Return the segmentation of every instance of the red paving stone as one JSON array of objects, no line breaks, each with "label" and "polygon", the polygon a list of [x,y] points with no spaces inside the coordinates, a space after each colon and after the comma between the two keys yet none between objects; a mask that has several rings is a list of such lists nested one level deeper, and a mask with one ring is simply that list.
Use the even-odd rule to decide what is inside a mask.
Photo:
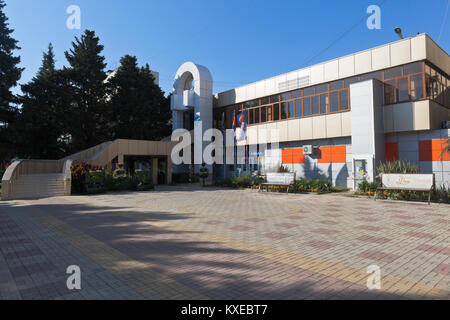
[{"label": "red paving stone", "polygon": [[362,241],[366,242],[370,242],[373,243],[382,244],[386,243],[390,241],[390,239],[382,237],[377,237],[368,235],[364,235],[364,236],[359,237],[356,239]]},{"label": "red paving stone", "polygon": [[325,214],[322,216],[326,217],[337,218],[342,216],[343,215],[335,214]]},{"label": "red paving stone", "polygon": [[402,222],[397,224],[399,226],[411,227],[416,228],[421,228],[425,226],[424,224],[414,223],[406,222]]},{"label": "red paving stone", "polygon": [[356,218],[356,220],[361,221],[370,222],[374,222],[379,221],[379,220],[375,218],[366,217],[362,217],[360,218]]},{"label": "red paving stone", "polygon": [[332,242],[328,241],[315,240],[307,242],[306,241],[305,245],[313,247],[319,249],[328,249],[337,246],[337,243]]},{"label": "red paving stone", "polygon": [[280,224],[276,224],[274,225],[280,227],[284,228],[288,228],[288,229],[300,226],[298,224],[288,223],[282,223]]},{"label": "red paving stone", "polygon": [[319,221],[319,223],[330,225],[340,224],[338,223],[340,222],[329,220],[321,220],[323,221]]},{"label": "red paving stone", "polygon": [[450,220],[446,219],[437,219],[439,220],[435,220],[432,222],[437,223],[450,224]]},{"label": "red paving stone", "polygon": [[356,214],[361,215],[372,215],[376,214],[375,212],[365,211],[358,211],[360,212],[356,212]]},{"label": "red paving stone", "polygon": [[414,232],[412,231],[404,234],[411,237],[413,237],[425,239],[432,239],[436,237],[437,235],[432,234],[428,233],[420,232]]},{"label": "red paving stone", "polygon": [[276,240],[282,239],[291,236],[288,234],[286,234],[274,232],[272,232],[268,233],[262,234],[262,236],[268,238]]},{"label": "red paving stone", "polygon": [[240,225],[236,225],[238,226],[234,226],[230,228],[231,230],[238,231],[248,231],[254,229],[254,228],[246,226]]},{"label": "red paving stone", "polygon": [[284,217],[288,219],[293,219],[298,220],[306,218],[302,216],[293,215],[289,215],[291,216]]},{"label": "red paving stone", "polygon": [[425,244],[416,248],[416,249],[428,252],[443,254],[449,256],[450,256],[450,247],[445,247],[437,245],[429,245]]},{"label": "red paving stone", "polygon": [[400,257],[399,255],[392,254],[374,250],[368,250],[356,255],[359,257],[367,259],[371,259],[376,261],[380,261],[388,263],[392,262]]},{"label": "red paving stone", "polygon": [[450,264],[440,264],[432,271],[439,274],[442,274],[446,276],[450,276]]},{"label": "red paving stone", "polygon": [[213,225],[222,224],[223,222],[224,221],[210,220],[208,221],[202,222],[205,224]]},{"label": "red paving stone", "polygon": [[357,229],[372,231],[379,231],[383,229],[382,227],[373,226],[367,225],[362,225],[354,227]]},{"label": "red paving stone", "polygon": [[406,220],[413,219],[415,218],[411,216],[399,215],[395,215],[393,216],[392,217],[392,218],[403,219],[408,219]]},{"label": "red paving stone", "polygon": [[250,219],[246,219],[246,221],[253,222],[260,222],[265,221],[265,219],[259,218],[248,218]]},{"label": "red paving stone", "polygon": [[446,215],[444,214],[430,213],[426,213],[423,215],[427,216],[440,217],[446,217]]},{"label": "red paving stone", "polygon": [[320,234],[328,235],[332,235],[340,232],[340,231],[329,229],[322,228],[318,229],[311,230],[311,232],[312,232]]}]

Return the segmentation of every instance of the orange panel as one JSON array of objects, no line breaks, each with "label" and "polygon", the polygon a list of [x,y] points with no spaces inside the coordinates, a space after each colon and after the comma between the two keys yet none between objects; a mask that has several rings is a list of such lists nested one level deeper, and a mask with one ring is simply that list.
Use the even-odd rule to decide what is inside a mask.
[{"label": "orange panel", "polygon": [[392,161],[399,160],[398,145],[398,143],[397,142],[393,142],[391,143],[385,143],[385,160],[388,161]]},{"label": "orange panel", "polygon": [[346,161],[346,146],[324,146],[319,148],[319,152],[318,163],[345,163]]},{"label": "orange panel", "polygon": [[282,162],[283,164],[287,164],[304,163],[305,159],[303,153],[303,149],[299,148],[295,149],[282,149]]},{"label": "orange panel", "polygon": [[333,146],[331,147],[332,151],[332,162],[335,163],[346,163],[346,147],[345,145],[343,146]]},{"label": "orange panel", "polygon": [[443,155],[442,153],[447,143],[447,139],[441,139],[437,140],[429,140],[419,141],[419,161],[450,161],[450,152],[444,153]]}]

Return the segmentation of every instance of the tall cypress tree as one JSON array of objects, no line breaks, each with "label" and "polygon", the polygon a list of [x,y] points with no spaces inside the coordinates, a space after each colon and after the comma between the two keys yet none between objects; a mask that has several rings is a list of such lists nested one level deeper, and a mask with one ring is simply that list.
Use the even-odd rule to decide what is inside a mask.
[{"label": "tall cypress tree", "polygon": [[9,29],[8,19],[4,13],[4,8],[6,5],[3,0],[0,0],[0,153],[0,157],[10,157],[13,153],[11,140],[7,131],[7,126],[16,119],[17,111],[13,104],[17,103],[17,99],[10,89],[15,87],[21,76],[23,69],[18,67],[21,58],[13,55],[14,51],[20,49],[17,41],[11,37],[12,29]]},{"label": "tall cypress tree", "polygon": [[126,55],[121,59],[119,68],[115,72],[108,80],[109,96],[109,125],[112,127],[108,130],[111,134],[110,139],[115,139],[119,138],[126,139],[158,140],[170,134],[171,127],[169,121],[171,115],[170,106],[159,86],[154,83],[154,78],[148,65],[139,69],[137,59],[135,56]]},{"label": "tall cypress tree", "polygon": [[62,121],[63,111],[63,107],[66,103],[63,82],[61,82],[61,77],[55,67],[55,58],[52,44],[49,44],[48,51],[43,54],[42,64],[36,76],[28,83],[22,86],[23,97],[21,97],[22,109],[17,125],[14,127],[17,139],[17,145],[20,156],[28,158],[47,159],[58,159],[64,154],[63,150],[59,144],[58,139],[61,135],[63,131],[64,125]]},{"label": "tall cypress tree", "polygon": [[69,120],[68,126],[72,139],[73,151],[79,151],[93,146],[104,141],[106,133],[104,127],[106,121],[105,116],[105,85],[104,81],[106,78],[104,58],[101,54],[103,47],[96,36],[94,31],[86,30],[80,38],[76,37],[74,42],[72,42],[72,48],[64,53],[71,67],[63,69],[63,71],[70,86],[69,92],[72,100],[68,106],[66,115]]}]

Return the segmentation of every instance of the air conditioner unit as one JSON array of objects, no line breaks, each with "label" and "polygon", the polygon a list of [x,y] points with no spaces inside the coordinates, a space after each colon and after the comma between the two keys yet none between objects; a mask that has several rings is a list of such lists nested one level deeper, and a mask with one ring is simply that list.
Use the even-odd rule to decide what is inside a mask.
[{"label": "air conditioner unit", "polygon": [[442,122],[442,128],[445,129],[450,129],[450,120],[446,120]]},{"label": "air conditioner unit", "polygon": [[312,155],[314,151],[314,149],[312,145],[304,145],[303,148],[303,154],[306,155]]}]

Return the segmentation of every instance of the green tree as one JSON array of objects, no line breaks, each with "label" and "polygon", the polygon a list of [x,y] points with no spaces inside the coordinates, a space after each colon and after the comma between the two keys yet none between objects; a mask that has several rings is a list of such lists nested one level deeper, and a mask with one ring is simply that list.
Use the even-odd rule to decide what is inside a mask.
[{"label": "green tree", "polygon": [[13,144],[8,127],[10,123],[14,122],[17,116],[17,109],[15,105],[17,102],[17,97],[12,93],[11,88],[15,87],[21,76],[23,69],[18,67],[20,61],[20,57],[14,56],[13,52],[20,49],[15,39],[11,37],[12,29],[9,29],[8,19],[4,13],[4,8],[6,5],[3,0],[0,0],[0,157],[4,160],[14,155]]},{"label": "green tree", "polygon": [[17,146],[20,157],[40,159],[59,159],[64,153],[63,145],[61,146],[58,139],[62,134],[65,126],[62,120],[63,112],[63,107],[67,103],[64,99],[65,95],[62,79],[60,72],[55,69],[55,60],[52,44],[49,44],[47,52],[43,54],[42,64],[36,76],[28,83],[22,86],[23,95],[21,98],[22,108],[17,125],[14,126],[14,131],[17,138]]},{"label": "green tree", "polygon": [[70,152],[76,152],[91,147],[104,141],[107,134],[105,127],[107,120],[105,116],[106,108],[105,97],[106,99],[105,82],[106,76],[105,69],[106,65],[104,61],[105,59],[101,54],[104,47],[99,42],[99,38],[96,36],[94,31],[86,30],[80,38],[76,37],[71,49],[65,52],[66,59],[71,67],[63,69],[63,73],[66,78],[65,82],[69,85],[68,94],[71,98],[71,100],[66,107],[65,118],[66,125],[71,137],[71,143],[72,147]]},{"label": "green tree", "polygon": [[109,117],[109,125],[110,139],[115,139],[119,138],[126,139],[158,140],[167,136],[170,134],[171,127],[169,122],[171,118],[170,105],[168,99],[164,95],[159,86],[154,83],[154,78],[151,72],[148,64],[144,67],[139,68],[136,56],[125,55],[121,60],[119,68],[111,74],[108,79]]}]

